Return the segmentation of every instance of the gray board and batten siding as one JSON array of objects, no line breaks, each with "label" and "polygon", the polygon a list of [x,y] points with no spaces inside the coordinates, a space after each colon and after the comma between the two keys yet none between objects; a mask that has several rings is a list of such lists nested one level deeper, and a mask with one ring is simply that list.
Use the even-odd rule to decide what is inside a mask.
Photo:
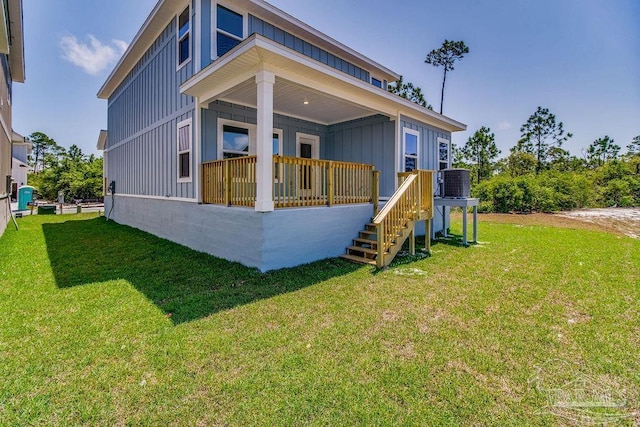
[{"label": "gray board and batten siding", "polygon": [[[190,38],[191,48],[191,59],[177,70],[176,19],[172,20],[110,97],[108,103],[108,140],[106,146],[109,158],[106,176],[109,181],[116,181],[116,193],[161,197],[196,198],[193,182],[177,183],[177,123],[192,117],[194,106],[193,97],[180,94],[179,86],[193,75],[194,60],[193,55],[193,32]],[[192,153],[192,178],[197,166]],[[192,146],[198,139],[193,138]]]},{"label": "gray board and batten siding", "polygon": [[[451,140],[451,133],[408,118],[404,116],[401,116],[401,128],[408,128],[419,132],[420,136],[419,168],[421,169],[434,170],[438,170],[438,138],[443,138],[450,142]],[[402,146],[399,147],[402,151]]]},{"label": "gray board and batten siding", "polygon": [[[296,132],[320,136],[320,159],[372,164],[382,173],[380,180],[380,193],[382,197],[390,197],[395,190],[395,122],[382,115],[377,115],[365,118],[327,126],[274,113],[274,128],[283,130],[283,155],[296,157]],[[217,160],[218,118],[256,125],[256,109],[217,101],[210,104],[208,109],[202,110],[203,161]]]},{"label": "gray board and batten siding", "polygon": [[[208,109],[202,109],[202,132],[203,148],[202,153],[203,161],[217,160],[218,118],[256,125],[257,121],[257,109],[219,101],[215,101],[209,105]],[[320,158],[325,158],[325,142],[327,138],[327,126],[274,113],[274,128],[283,130],[283,156],[296,157],[296,132],[320,136]]]},{"label": "gray board and batten siding", "polygon": [[[419,169],[438,170],[439,161],[438,142],[438,138],[443,138],[451,143],[451,133],[425,124],[411,119],[401,115],[401,127],[408,128],[419,132],[420,138]],[[449,226],[449,214],[450,208],[444,207],[435,207],[432,231],[432,236],[434,236],[435,232],[443,230]],[[424,235],[425,231],[421,222],[415,231],[419,235]],[[443,208],[445,211],[445,221],[443,225],[442,214]],[[438,191],[437,183],[434,183],[437,197]],[[399,148],[402,150],[402,143]]]},{"label": "gray board and batten siding", "polygon": [[[248,14],[248,27],[247,35],[259,34],[267,38],[306,56],[331,67],[368,83],[371,82],[370,72],[336,56],[325,50],[316,46],[253,15]],[[202,16],[200,20],[203,35],[213,34],[211,14],[216,12],[212,8],[212,2],[202,2]],[[211,37],[202,36],[201,46],[202,68],[206,67],[216,58],[212,56],[212,42]],[[387,81],[383,81],[383,86],[386,90]]]},{"label": "gray board and batten siding", "polygon": [[369,117],[336,124],[329,126],[326,148],[327,159],[334,160],[369,164],[373,164],[376,170],[381,171],[379,186],[381,197],[390,197],[395,191],[395,128],[395,122],[382,115],[377,115]]}]

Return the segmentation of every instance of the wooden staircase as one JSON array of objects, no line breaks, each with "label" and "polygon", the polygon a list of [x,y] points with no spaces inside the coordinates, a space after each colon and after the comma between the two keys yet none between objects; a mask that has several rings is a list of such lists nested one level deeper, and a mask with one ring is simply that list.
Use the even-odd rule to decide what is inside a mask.
[{"label": "wooden staircase", "polygon": [[[410,253],[415,255],[415,225],[417,221],[426,220],[427,228],[427,236],[430,236],[430,222],[433,216],[433,171],[416,170],[410,173],[399,174],[401,185],[384,207],[364,228],[346,249],[346,253],[340,257],[355,262],[366,264],[375,265],[379,268],[388,266],[401,249],[405,241],[410,238]],[[426,239],[428,248],[431,239]]]}]

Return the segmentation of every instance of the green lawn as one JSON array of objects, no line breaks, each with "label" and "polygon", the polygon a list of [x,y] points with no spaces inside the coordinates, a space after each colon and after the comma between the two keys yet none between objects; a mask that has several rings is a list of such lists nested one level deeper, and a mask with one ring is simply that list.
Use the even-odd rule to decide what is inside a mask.
[{"label": "green lawn", "polygon": [[[266,274],[196,252],[133,229],[89,215],[23,217],[18,233],[10,224],[0,243],[0,425],[401,425],[543,425],[573,422],[556,416],[545,388],[556,388],[576,378],[586,378],[625,401],[616,413],[627,416],[640,407],[640,240],[588,230],[480,222],[480,244],[465,248],[454,244],[434,243],[432,256],[409,262],[400,262],[382,272],[334,259]],[[633,426],[633,417],[621,421]]]}]

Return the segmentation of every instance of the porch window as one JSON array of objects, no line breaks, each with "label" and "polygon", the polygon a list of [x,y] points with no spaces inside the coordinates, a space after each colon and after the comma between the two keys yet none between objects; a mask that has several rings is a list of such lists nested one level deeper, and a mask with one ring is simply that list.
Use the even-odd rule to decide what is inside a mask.
[{"label": "porch window", "polygon": [[244,34],[244,19],[242,15],[223,6],[217,4],[216,13],[216,41],[217,57],[220,57],[236,46],[242,41]]},{"label": "porch window", "polygon": [[448,169],[450,166],[450,144],[448,140],[442,138],[438,138],[438,150],[439,162],[438,166],[439,170]]},{"label": "porch window", "polygon": [[414,170],[419,168],[419,155],[418,157],[419,149],[419,133],[413,129],[403,128],[403,163],[405,172],[410,172]]},{"label": "porch window", "polygon": [[249,129],[228,125],[223,125],[223,158],[225,159],[245,156],[249,154]]},{"label": "porch window", "polygon": [[191,182],[191,152],[192,142],[191,123],[191,119],[186,120],[178,123],[177,130],[178,152],[178,182]]},{"label": "porch window", "polygon": [[189,6],[179,15],[178,22],[178,31],[177,35],[178,45],[178,65],[179,67],[185,64],[190,58],[190,8]]}]

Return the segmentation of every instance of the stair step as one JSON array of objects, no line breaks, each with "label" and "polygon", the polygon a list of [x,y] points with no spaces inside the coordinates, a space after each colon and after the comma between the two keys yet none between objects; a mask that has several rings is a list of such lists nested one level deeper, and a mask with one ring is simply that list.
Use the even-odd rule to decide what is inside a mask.
[{"label": "stair step", "polygon": [[377,246],[377,241],[368,239],[360,238],[354,238],[353,241],[354,244],[367,244],[373,247],[374,245]]},{"label": "stair step", "polygon": [[374,230],[364,230],[359,232],[362,234],[375,235],[376,233],[376,231]]},{"label": "stair step", "polygon": [[376,265],[376,261],[371,259],[361,257],[353,255],[347,254],[343,254],[339,256],[344,259],[350,260],[350,261],[359,263],[372,265]]},{"label": "stair step", "polygon": [[347,246],[347,251],[360,252],[367,254],[377,255],[377,251],[376,249],[366,248],[358,246],[349,246],[348,248]]}]

